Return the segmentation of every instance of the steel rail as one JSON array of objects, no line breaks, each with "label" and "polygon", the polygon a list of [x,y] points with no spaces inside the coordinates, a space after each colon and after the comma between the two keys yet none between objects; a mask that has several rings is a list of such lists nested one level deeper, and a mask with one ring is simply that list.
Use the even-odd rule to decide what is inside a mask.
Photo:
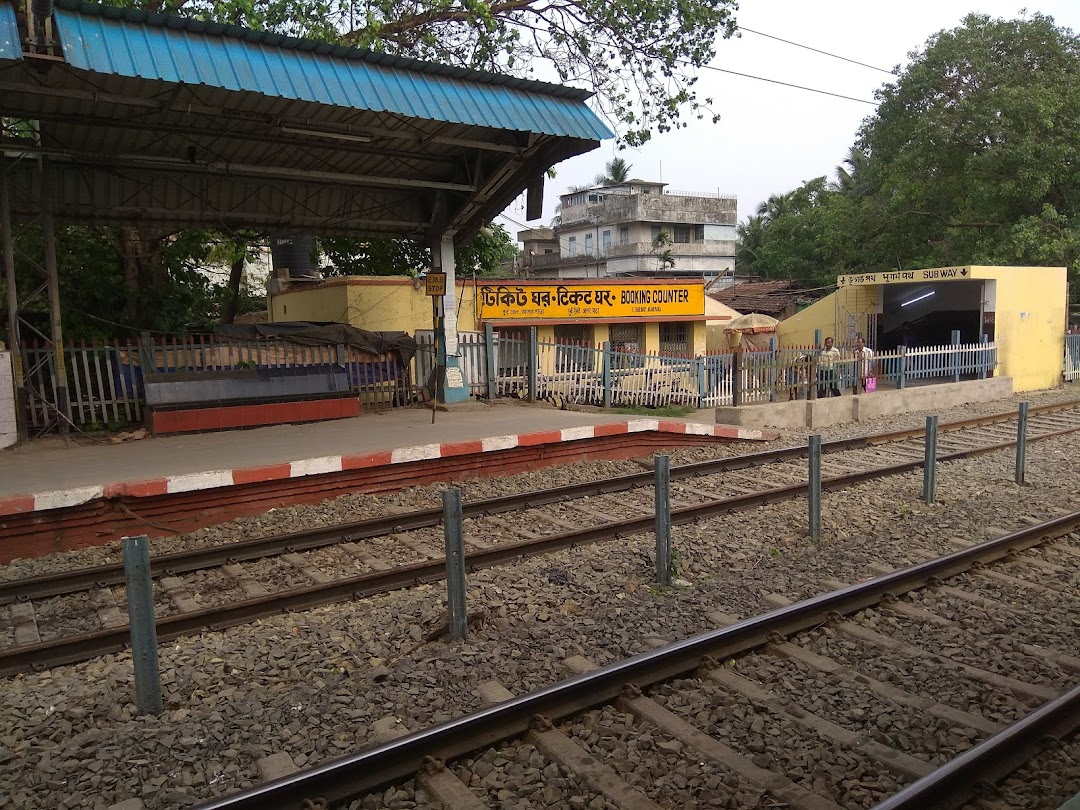
[{"label": "steel rail", "polygon": [[775,610],[741,622],[620,661],[496,705],[428,728],[357,754],[349,755],[199,806],[198,810],[244,810],[268,807],[300,807],[305,799],[322,798],[333,804],[414,776],[427,756],[449,760],[526,732],[533,717],[540,715],[556,721],[616,699],[628,684],[642,688],[690,673],[701,665],[742,654],[768,642],[778,634],[783,638],[816,627],[833,615],[848,615],[876,604],[887,595],[896,596],[969,570],[975,563],[986,563],[1080,528],[1080,512],[1076,512],[878,577]]},{"label": "steel rail", "polygon": [[[218,630],[270,616],[307,609],[349,599],[358,599],[444,579],[447,563],[442,557],[262,596],[224,605],[162,617],[155,621],[160,642],[207,630]],[[129,641],[129,627],[125,625],[28,645],[0,649],[0,677],[72,663],[126,649]],[[465,563],[473,571],[569,548],[650,532],[656,527],[653,514],[528,540],[502,544],[467,554]],[[720,499],[671,510],[672,525],[680,525],[798,497],[807,491],[807,483],[796,483],[759,492]],[[823,490],[840,490],[862,482],[921,469],[922,458],[822,480]],[[938,456],[939,463],[969,458],[1005,449],[1016,443],[1008,441]],[[1079,431],[1080,426],[1029,438],[1029,442]]]},{"label": "steel rail", "polygon": [[1003,777],[1028,761],[1035,755],[1046,749],[1048,740],[1056,741],[1067,737],[1080,727],[1080,684],[955,758],[875,806],[874,810],[924,810],[931,807],[937,810],[951,810],[973,799],[978,784]]},{"label": "steel rail", "polygon": [[[442,519],[441,507],[383,517],[156,556],[151,560],[151,576],[168,576],[286,553],[290,553],[439,525]],[[574,499],[617,493],[653,484],[653,473],[643,472],[594,481],[469,502],[463,505],[463,518],[492,515]],[[0,606],[14,601],[47,598],[99,587],[122,584],[124,580],[123,565],[118,563],[89,567],[9,581],[0,582]],[[733,471],[805,457],[806,446],[795,446],[672,467],[670,476],[674,480]],[[923,427],[826,442],[822,445],[823,453],[835,453],[912,439],[925,435]],[[1016,418],[1016,413],[1001,413],[940,424],[939,432],[950,432],[1009,421]],[[1034,407],[1028,414],[1038,415],[1080,407],[1080,401]]]}]

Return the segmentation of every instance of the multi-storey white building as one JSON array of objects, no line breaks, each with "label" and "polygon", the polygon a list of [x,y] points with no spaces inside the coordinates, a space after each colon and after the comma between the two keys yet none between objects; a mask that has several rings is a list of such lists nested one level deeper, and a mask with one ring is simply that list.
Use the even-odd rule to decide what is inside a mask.
[{"label": "multi-storey white building", "polygon": [[701,276],[708,280],[734,272],[737,200],[734,195],[673,191],[666,190],[664,183],[631,180],[622,184],[566,194],[561,196],[561,213],[556,230],[559,253],[534,256],[528,271],[531,276],[560,278],[626,276]]}]

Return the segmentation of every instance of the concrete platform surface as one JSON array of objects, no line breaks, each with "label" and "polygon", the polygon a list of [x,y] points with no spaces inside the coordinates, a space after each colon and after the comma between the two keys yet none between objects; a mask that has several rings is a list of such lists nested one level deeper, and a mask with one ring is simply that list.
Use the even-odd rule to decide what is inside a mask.
[{"label": "concrete platform surface", "polygon": [[401,409],[344,420],[202,434],[155,437],[117,444],[87,443],[87,437],[77,437],[67,446],[59,438],[40,440],[0,452],[0,515],[67,507],[98,498],[125,495],[147,496],[362,468],[372,466],[504,449],[521,445],[568,441],[621,433],[656,431],[755,440],[773,437],[768,431],[712,424],[713,410],[698,411],[683,419],[642,419],[619,414],[566,411],[521,404],[498,404],[436,414],[434,426],[430,409]]}]

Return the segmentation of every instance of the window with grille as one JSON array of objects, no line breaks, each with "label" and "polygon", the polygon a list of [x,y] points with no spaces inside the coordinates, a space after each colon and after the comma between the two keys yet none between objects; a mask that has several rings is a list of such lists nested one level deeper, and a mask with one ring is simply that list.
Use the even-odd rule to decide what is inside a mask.
[{"label": "window with grille", "polygon": [[619,244],[624,245],[629,243],[629,229],[627,226],[619,227]]},{"label": "window with grille", "polygon": [[564,324],[554,326],[554,333],[556,348],[555,368],[556,372],[581,371],[592,371],[594,366],[593,329],[590,325]]},{"label": "window with grille", "polygon": [[640,324],[612,324],[609,328],[609,340],[611,349],[615,355],[612,362],[614,369],[634,367],[642,367],[644,363],[644,327]]},{"label": "window with grille", "polygon": [[684,358],[690,358],[689,333],[688,324],[684,322],[676,322],[672,323],[663,323],[659,324],[660,354],[665,357]]},{"label": "window with grille", "polygon": [[690,243],[690,225],[677,225],[673,227],[673,243]]},{"label": "window with grille", "polygon": [[606,254],[610,249],[612,242],[612,234],[611,230],[604,230],[602,233],[602,245],[604,254]]}]

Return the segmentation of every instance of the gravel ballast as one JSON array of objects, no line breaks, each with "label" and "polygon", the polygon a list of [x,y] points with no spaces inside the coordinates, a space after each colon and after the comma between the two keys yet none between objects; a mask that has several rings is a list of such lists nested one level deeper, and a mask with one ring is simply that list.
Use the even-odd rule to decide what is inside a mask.
[{"label": "gravel ballast", "polygon": [[[1028,446],[1028,487],[1014,486],[1010,450],[940,466],[937,505],[922,505],[920,473],[871,482],[823,497],[824,539],[817,547],[806,540],[806,501],[778,504],[674,529],[683,587],[662,592],[652,587],[652,536],[644,535],[554,554],[469,575],[470,640],[451,645],[437,635],[445,620],[445,589],[442,583],[270,619],[161,646],[166,709],[160,717],[137,717],[132,703],[131,656],[120,655],[0,682],[0,798],[0,807],[102,808],[129,797],[142,797],[150,809],[182,807],[256,782],[255,760],[277,751],[287,752],[300,767],[358,750],[374,742],[373,723],[392,714],[410,731],[481,707],[478,685],[495,679],[520,693],[563,679],[562,659],[581,654],[601,665],[646,649],[650,635],[673,640],[711,629],[710,611],[748,616],[764,611],[769,592],[796,599],[822,592],[824,578],[854,581],[873,575],[871,562],[897,566],[956,549],[953,540],[981,541],[991,527],[1008,532],[1063,510],[1079,510],[1080,436],[1066,436]],[[438,503],[440,487],[424,487],[390,496],[351,496],[327,504],[286,509],[178,538],[154,541],[158,551],[369,517]],[[1007,723],[1026,711],[1021,700],[977,685],[936,682],[928,666],[922,673],[926,693],[948,704]],[[638,464],[595,462],[462,486],[471,499],[642,469]],[[887,662],[845,642],[809,647],[889,681]],[[923,423],[922,414],[821,432],[826,439]],[[848,796],[852,806],[863,806],[889,790],[889,773],[868,772],[866,795]],[[11,565],[6,574],[24,576],[74,564],[66,558],[45,558]],[[675,452],[673,464],[749,451],[745,444]],[[115,547],[79,552],[77,566],[118,558]],[[380,806],[422,806],[420,793],[407,790]],[[280,569],[281,578],[300,577],[297,569]],[[995,402],[982,412],[999,413],[1006,405]],[[828,638],[829,628],[821,628],[814,638]]]}]

